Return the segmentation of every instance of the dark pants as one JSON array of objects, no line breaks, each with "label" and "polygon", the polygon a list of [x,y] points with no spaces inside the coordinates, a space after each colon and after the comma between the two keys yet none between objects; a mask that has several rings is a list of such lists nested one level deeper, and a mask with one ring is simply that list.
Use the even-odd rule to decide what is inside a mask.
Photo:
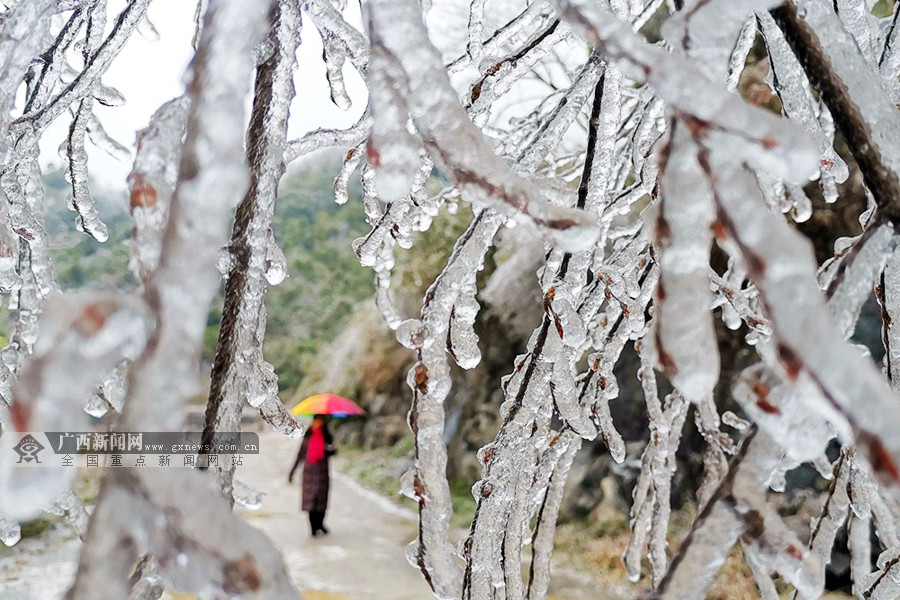
[{"label": "dark pants", "polygon": [[325,511],[309,511],[309,519],[312,535],[315,536],[320,531],[327,534],[328,530],[324,526]]}]

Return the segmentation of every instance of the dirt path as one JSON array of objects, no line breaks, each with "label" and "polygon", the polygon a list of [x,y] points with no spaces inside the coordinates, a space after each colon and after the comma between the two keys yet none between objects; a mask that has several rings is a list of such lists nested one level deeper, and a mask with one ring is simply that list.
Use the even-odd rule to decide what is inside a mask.
[{"label": "dirt path", "polygon": [[299,485],[286,483],[286,475],[298,444],[282,436],[261,434],[260,444],[262,459],[256,466],[238,470],[237,478],[254,488],[268,492],[261,508],[255,511],[236,509],[238,513],[269,536],[282,551],[292,579],[308,600],[346,598],[356,600],[410,600],[430,597],[430,591],[422,576],[405,561],[404,547],[416,534],[415,514],[361,487],[347,476],[333,472],[329,509],[326,520],[330,535],[311,538],[306,514],[299,511]]},{"label": "dirt path", "polygon": [[[292,580],[307,600],[426,600],[433,597],[423,577],[405,559],[406,545],[415,537],[417,524],[414,512],[362,487],[348,476],[333,471],[330,505],[326,520],[330,535],[312,538],[305,513],[299,511],[300,485],[287,483],[287,473],[299,443],[276,434],[267,432],[260,434],[260,459],[255,465],[239,468],[236,479],[266,494],[258,511],[236,507],[235,512],[266,534],[282,552]],[[81,543],[70,529],[61,524],[41,536],[24,540],[0,554],[0,600],[53,600],[62,598],[75,573]],[[584,577],[559,564],[554,570],[550,600],[613,600],[620,597],[606,594]],[[165,593],[163,600],[192,600],[194,596]]]}]

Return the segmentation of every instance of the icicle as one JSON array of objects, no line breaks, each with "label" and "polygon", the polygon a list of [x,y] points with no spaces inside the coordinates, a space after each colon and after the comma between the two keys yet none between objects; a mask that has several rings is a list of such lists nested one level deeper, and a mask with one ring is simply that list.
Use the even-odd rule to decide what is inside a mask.
[{"label": "icicle", "polygon": [[[119,423],[123,429],[170,431],[181,426],[189,396],[195,392],[195,367],[209,306],[219,282],[215,267],[217,249],[225,244],[224,232],[232,209],[247,187],[248,180],[243,147],[244,102],[253,65],[252,51],[265,32],[267,13],[251,0],[224,0],[210,3],[188,89],[193,96],[189,119],[192,125],[183,148],[182,173],[190,166],[191,177],[180,181],[168,215],[170,223],[192,223],[192,227],[168,227],[163,258],[146,288],[158,321],[153,344],[132,364],[128,397]],[[297,595],[280,556],[269,540],[233,514],[229,501],[213,492],[211,477],[194,469],[110,469],[94,511],[75,582],[69,593],[74,598],[120,599],[128,597],[130,567],[146,553],[157,559],[160,575],[168,586],[194,594],[243,594],[253,592],[260,597],[288,597]],[[185,507],[203,506],[202,519]],[[176,547],[171,544],[173,534],[185,542]],[[122,551],[109,555],[110,544]]]},{"label": "icicle", "polygon": [[274,239],[270,232],[268,243],[266,248],[264,276],[269,285],[275,286],[283,282],[288,276],[286,259],[283,252]]},{"label": "icicle", "polygon": [[335,178],[334,183],[335,202],[340,205],[346,204],[348,198],[348,186],[350,178],[355,171],[360,165],[364,156],[363,145],[358,145],[347,152],[339,175]]},{"label": "icicle", "polygon": [[0,517],[0,540],[5,545],[9,547],[15,545],[21,538],[21,530],[18,522],[4,517]]},{"label": "icicle", "polygon": [[89,516],[84,505],[81,501],[72,491],[67,489],[60,494],[45,510],[51,514],[63,517],[76,534],[83,539],[86,533],[88,524]]},{"label": "icicle", "polygon": [[237,479],[233,481],[234,487],[233,492],[233,496],[236,503],[249,510],[258,510],[262,505],[265,492],[255,489]]},{"label": "icicle", "polygon": [[129,149],[109,136],[96,116],[92,111],[88,116],[86,127],[86,131],[91,143],[101,149],[114,158],[124,161],[131,157],[131,153]]},{"label": "icicle", "polygon": [[727,89],[732,92],[736,91],[740,78],[745,66],[747,58],[751,49],[757,33],[756,18],[751,16],[744,23],[738,35],[737,41],[731,54],[728,67],[728,73],[725,81]]}]

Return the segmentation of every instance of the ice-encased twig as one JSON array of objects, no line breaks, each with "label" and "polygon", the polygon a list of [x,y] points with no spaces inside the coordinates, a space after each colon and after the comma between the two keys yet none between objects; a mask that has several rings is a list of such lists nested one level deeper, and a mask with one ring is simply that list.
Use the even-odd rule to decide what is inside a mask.
[{"label": "ice-encased twig", "polygon": [[550,580],[550,555],[554,547],[554,536],[556,521],[562,501],[565,483],[574,458],[581,445],[581,438],[570,432],[563,432],[557,437],[555,443],[561,445],[562,449],[553,468],[536,517],[535,529],[532,536],[533,547],[526,598],[530,600],[542,600],[546,597]]},{"label": "ice-encased twig", "polygon": [[839,183],[845,181],[849,174],[849,168],[833,147],[833,136],[828,134],[816,114],[818,108],[809,90],[809,83],[801,66],[771,15],[767,13],[758,13],[757,18],[766,43],[773,74],[774,89],[782,102],[782,111],[789,118],[801,124],[817,143],[821,152],[820,169],[824,177]]},{"label": "ice-encased twig", "polygon": [[556,20],[551,22],[547,28],[540,30],[517,52],[495,63],[471,87],[465,106],[470,117],[477,126],[484,127],[490,118],[491,109],[499,98],[509,92],[514,83],[532,71],[533,67],[550,53],[554,47],[570,35],[569,27]]},{"label": "ice-encased twig", "polygon": [[[535,24],[539,28],[549,19],[553,17],[553,10],[547,2],[543,1],[530,2],[521,12],[499,28],[485,40],[481,41],[481,56],[493,56],[506,44],[512,39]],[[468,51],[446,65],[447,71],[454,74],[472,64],[473,58]]]},{"label": "ice-encased twig", "polygon": [[[561,15],[590,43],[595,44],[608,56],[621,62],[624,72],[632,76],[638,71],[675,114],[704,123],[718,130],[732,134],[742,142],[730,148],[733,160],[791,181],[801,181],[810,174],[817,163],[818,152],[801,129],[787,121],[746,103],[706,77],[692,62],[683,56],[665,51],[649,44],[601,3],[590,3],[585,0],[559,0]],[[692,98],[699,93],[706,99],[703,103],[694,102]]]},{"label": "ice-encased twig", "polygon": [[660,275],[657,287],[656,352],[659,362],[676,388],[690,401],[698,404],[711,395],[719,376],[718,345],[710,311],[712,300],[708,282],[709,255],[713,240],[712,229],[714,210],[710,188],[703,175],[698,148],[692,141],[686,126],[674,124],[668,146],[662,150],[660,185],[661,201],[655,224],[654,245],[660,267]]},{"label": "ice-encased twig", "polygon": [[[108,231],[106,225],[101,221],[88,186],[88,158],[85,143],[88,125],[92,118],[94,97],[92,91],[99,83],[99,81],[90,87],[75,109],[66,144],[66,157],[68,161],[67,175],[70,182],[71,188],[67,201],[69,208],[77,213],[76,228],[80,231],[86,232],[100,242],[108,240]],[[106,19],[106,0],[95,0],[91,5],[91,9],[87,19],[85,38],[83,42],[82,54],[85,65],[98,49],[101,42]]]},{"label": "ice-encased twig", "polygon": [[286,147],[284,160],[287,164],[300,157],[320,149],[334,147],[352,148],[358,146],[367,139],[371,132],[373,120],[367,109],[362,117],[352,126],[346,130],[336,129],[317,129],[296,140],[289,142]]},{"label": "ice-encased twig", "polygon": [[4,17],[0,31],[0,133],[0,157],[5,156],[8,149],[7,132],[16,92],[34,57],[41,53],[45,39],[50,34],[50,21],[56,4],[55,0],[36,0],[32,2],[22,2],[4,12]]},{"label": "ice-encased twig", "polygon": [[24,114],[12,123],[13,131],[42,130],[59,116],[72,104],[79,101],[89,94],[96,83],[112,62],[144,16],[151,0],[132,0],[120,14],[110,32],[86,63],[84,68],[68,86],[56,95],[48,99],[46,104]]},{"label": "ice-encased twig", "polygon": [[[428,38],[419,10],[414,2],[375,2],[367,6],[369,33],[373,46],[390,58],[398,72],[405,73],[404,96],[409,113],[425,146],[435,161],[456,184],[463,196],[474,202],[516,215],[536,225],[556,243],[575,249],[587,246],[594,232],[594,222],[585,213],[552,205],[534,191],[533,187],[513,173],[505,162],[497,156],[460,106],[442,65],[438,51]],[[386,148],[372,147],[370,142],[370,153],[374,152],[382,164],[392,159],[393,145]],[[406,36],[393,36],[388,31],[399,22],[405,24]],[[465,153],[453,149],[466,148]]]},{"label": "ice-encased twig", "polygon": [[[13,424],[18,431],[65,431],[78,422],[86,423],[81,404],[101,378],[124,357],[135,357],[143,348],[154,327],[153,313],[140,299],[110,294],[101,294],[82,298],[59,297],[46,301],[40,323],[42,334],[34,348],[34,357],[19,371],[10,407]],[[22,519],[35,515],[58,495],[73,474],[68,469],[17,469],[5,459],[0,466],[3,482],[0,486],[0,501],[8,515]]]},{"label": "ice-encased twig", "polygon": [[779,457],[779,451],[774,441],[764,432],[748,433],[740,452],[736,455],[726,478],[720,485],[710,502],[698,517],[692,530],[679,549],[668,572],[659,585],[658,594],[663,599],[694,598],[702,596],[731,547],[740,536],[756,555],[760,567],[778,572],[805,596],[817,597],[822,588],[814,577],[821,567],[821,561],[813,553],[804,551],[796,537],[781,520],[777,513],[758,493],[760,486],[767,487]]},{"label": "ice-encased twig", "polygon": [[882,474],[891,477],[900,461],[900,446],[893,432],[899,425],[884,408],[897,402],[881,375],[846,343],[822,299],[814,278],[815,264],[809,243],[762,207],[762,199],[747,192],[754,189],[746,169],[725,167],[714,160],[711,169],[718,174],[713,182],[720,219],[739,247],[744,262],[767,308],[773,326],[777,356],[787,377],[796,379],[801,370],[807,370],[829,400],[854,426],[865,450],[881,457]]},{"label": "ice-encased twig", "polygon": [[[365,36],[359,31],[347,23],[333,0],[309,0],[303,2],[302,6],[319,28],[331,37],[331,43],[336,43],[342,46],[350,61],[361,76],[365,77],[368,70],[369,54],[369,43]],[[346,0],[337,3],[342,7],[346,4]]]},{"label": "ice-encased twig", "polygon": [[[771,12],[804,69],[809,80],[835,119],[835,123],[846,140],[866,183],[884,216],[895,218],[900,210],[895,200],[900,196],[900,179],[897,174],[900,164],[900,147],[895,143],[900,135],[900,116],[883,86],[882,80],[861,54],[853,38],[844,28],[831,3],[818,0],[802,0],[797,3],[788,2]],[[803,18],[799,17],[798,10],[803,10]]]},{"label": "ice-encased twig", "polygon": [[[253,49],[263,36],[267,12],[251,0],[212,2],[207,14],[189,88],[192,99],[180,177],[171,205],[159,266],[147,283],[145,293],[159,318],[153,343],[132,366],[128,398],[119,424],[123,430],[176,431],[182,426],[188,398],[196,391],[196,362],[209,308],[219,280],[215,267],[218,249],[225,243],[228,216],[248,183],[243,147],[243,101],[254,64]],[[268,540],[232,514],[229,502],[214,492],[214,482],[207,474],[193,470],[159,471],[122,468],[108,471],[89,528],[70,598],[117,599],[128,597],[128,572],[142,554],[154,554],[166,583],[192,593],[221,593],[252,598],[286,597],[296,595],[280,556]],[[199,517],[193,509],[199,505],[205,508]],[[242,538],[241,547],[230,543]],[[182,551],[186,560],[175,560]]]},{"label": "ice-encased twig", "polygon": [[697,3],[689,10],[680,11],[665,21],[661,32],[667,42],[676,47],[684,48],[686,52],[712,81],[725,81],[728,76],[732,53],[749,16],[758,11],[763,11],[778,5],[779,0],[757,0],[738,2],[731,0],[712,0],[707,2]]},{"label": "ice-encased twig", "polygon": [[891,224],[875,225],[866,230],[852,253],[846,255],[836,277],[829,281],[827,306],[835,318],[838,328],[846,339],[853,335],[863,305],[871,295],[874,287],[881,277],[887,263],[900,242]]},{"label": "ice-encased twig", "polygon": [[167,220],[170,201],[175,188],[181,156],[190,100],[189,96],[181,96],[164,104],[153,114],[147,127],[137,134],[137,149],[133,167],[128,179],[130,190],[130,207],[134,226],[132,232],[129,266],[137,279],[145,285],[159,264],[163,233]]},{"label": "ice-encased twig", "polygon": [[[278,185],[285,169],[283,158],[287,135],[287,122],[290,103],[294,95],[293,74],[299,42],[300,8],[297,0],[279,0],[269,39],[273,47],[272,55],[257,68],[255,95],[248,136],[248,160],[250,167],[250,185],[236,212],[229,250],[233,258],[233,265],[227,276],[221,325],[212,370],[203,439],[210,442],[216,431],[239,431],[241,412],[245,401],[255,408],[269,400],[277,401],[278,387],[274,368],[264,360],[262,349],[266,324],[265,296],[268,285],[266,274],[271,231]],[[226,497],[231,499],[234,465],[226,464],[212,468]],[[302,432],[298,423],[294,437]]]},{"label": "ice-encased twig", "polygon": [[[119,599],[129,597],[128,575],[134,562],[152,550],[160,578],[167,587],[212,597],[271,598],[292,598],[298,595],[288,577],[282,557],[266,536],[232,514],[229,504],[214,491],[212,480],[200,471],[189,469],[172,469],[163,474],[155,469],[116,468],[109,471],[102,491],[105,501],[99,502],[92,516],[92,523],[102,521],[106,530],[101,540],[90,531],[82,556],[102,551],[95,562],[80,564],[78,578],[69,595],[74,598]],[[203,507],[202,518],[186,507]]]},{"label": "ice-encased twig", "polygon": [[882,340],[886,351],[884,361],[886,366],[888,379],[892,387],[896,391],[900,390],[900,249],[895,249],[888,258],[881,276],[880,284],[876,290],[876,296],[881,306],[883,315],[882,326]]}]

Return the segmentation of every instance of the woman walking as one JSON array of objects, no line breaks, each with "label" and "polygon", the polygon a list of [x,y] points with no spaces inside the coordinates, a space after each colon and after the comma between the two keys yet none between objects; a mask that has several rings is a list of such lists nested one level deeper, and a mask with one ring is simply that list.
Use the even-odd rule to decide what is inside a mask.
[{"label": "woman walking", "polygon": [[312,536],[317,536],[319,532],[327,535],[328,531],[324,525],[324,519],[327,508],[330,479],[328,460],[335,452],[332,436],[328,429],[324,415],[315,415],[311,425],[306,432],[295,461],[289,475],[289,483],[293,483],[294,474],[302,462],[304,466],[302,478],[302,510],[308,512]]}]

